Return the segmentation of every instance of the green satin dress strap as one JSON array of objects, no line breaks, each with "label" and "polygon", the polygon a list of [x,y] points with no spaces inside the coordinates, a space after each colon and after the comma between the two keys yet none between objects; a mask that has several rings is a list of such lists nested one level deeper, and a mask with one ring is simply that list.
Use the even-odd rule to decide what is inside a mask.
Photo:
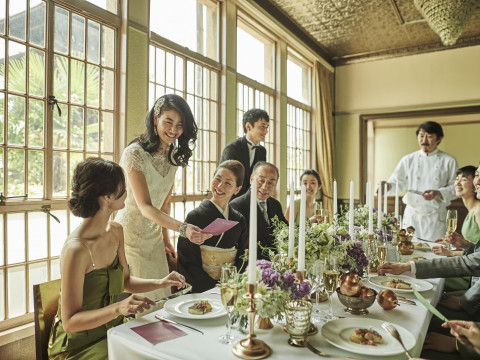
[{"label": "green satin dress strap", "polygon": [[[124,316],[119,316],[105,324],[93,329],[83,331],[76,333],[68,334],[64,331],[61,318],[61,294],[60,296],[58,310],[54,323],[51,330],[48,353],[50,359],[86,359],[93,360],[108,359],[106,338],[107,334],[107,330],[124,322]],[[85,275],[83,293],[83,300],[82,311],[93,310],[105,307],[117,301],[118,295],[122,293],[124,289],[124,278],[123,267],[120,263],[117,255],[112,264],[106,268],[93,270]]]},{"label": "green satin dress strap", "polygon": [[475,215],[476,207],[470,211],[467,215],[463,223],[461,231],[463,237],[470,242],[474,244],[476,244],[480,239],[480,229],[478,225],[475,220]]}]

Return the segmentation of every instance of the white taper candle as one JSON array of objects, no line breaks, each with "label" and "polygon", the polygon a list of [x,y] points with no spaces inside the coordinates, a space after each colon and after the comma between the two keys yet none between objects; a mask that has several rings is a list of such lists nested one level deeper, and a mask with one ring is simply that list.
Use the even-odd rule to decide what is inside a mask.
[{"label": "white taper candle", "polygon": [[302,185],[301,190],[300,212],[299,235],[298,258],[298,266],[297,271],[301,271],[305,270],[305,229],[306,207],[306,189],[305,185]]},{"label": "white taper candle", "polygon": [[289,231],[288,252],[288,257],[293,258],[294,249],[294,245],[295,223],[295,211],[294,196],[295,190],[294,185],[294,181],[292,181],[290,187],[290,192],[289,213]]},{"label": "white taper candle", "polygon": [[256,271],[257,249],[257,186],[256,182],[252,182],[251,187],[250,211],[249,232],[249,252],[248,275],[248,284],[256,284]]}]

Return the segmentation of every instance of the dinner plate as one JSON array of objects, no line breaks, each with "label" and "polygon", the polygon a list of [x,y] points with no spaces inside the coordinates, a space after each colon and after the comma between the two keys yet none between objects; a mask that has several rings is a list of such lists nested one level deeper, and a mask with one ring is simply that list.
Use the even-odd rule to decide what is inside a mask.
[{"label": "dinner plate", "polygon": [[[215,318],[223,316],[227,314],[226,310],[222,303],[219,295],[211,294],[199,294],[189,294],[185,295],[169,300],[165,303],[164,308],[169,314],[182,318],[193,319],[208,319]],[[205,314],[199,315],[190,314],[188,311],[188,308],[201,300],[208,300],[212,307],[212,311]]]},{"label": "dinner plate", "polygon": [[[322,335],[329,343],[338,348],[359,354],[373,356],[388,356],[405,352],[398,341],[385,330],[381,326],[384,321],[366,318],[360,318],[356,319],[350,317],[341,319],[334,320],[327,323],[321,328]],[[349,338],[354,331],[360,328],[372,329],[378,332],[382,337],[384,342],[375,346],[358,344],[350,341]],[[416,340],[412,333],[401,326],[392,324],[398,331],[404,344],[408,350],[412,349],[416,344]]]},{"label": "dinner plate", "polygon": [[386,286],[386,283],[391,280],[402,280],[408,283],[419,292],[427,291],[432,289],[433,285],[426,281],[407,276],[395,275],[390,275],[386,276],[373,276],[368,279],[372,284],[381,288],[388,289],[392,290],[396,292],[412,293],[414,291],[411,289],[396,289]]}]

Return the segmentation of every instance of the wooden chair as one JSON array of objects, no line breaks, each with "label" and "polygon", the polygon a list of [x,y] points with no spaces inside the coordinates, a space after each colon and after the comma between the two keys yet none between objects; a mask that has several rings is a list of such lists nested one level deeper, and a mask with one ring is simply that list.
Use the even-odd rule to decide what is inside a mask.
[{"label": "wooden chair", "polygon": [[58,304],[60,293],[61,280],[59,279],[39,284],[33,285],[34,307],[35,333],[36,360],[48,360],[48,353],[47,353],[49,337],[52,324],[58,309]]}]

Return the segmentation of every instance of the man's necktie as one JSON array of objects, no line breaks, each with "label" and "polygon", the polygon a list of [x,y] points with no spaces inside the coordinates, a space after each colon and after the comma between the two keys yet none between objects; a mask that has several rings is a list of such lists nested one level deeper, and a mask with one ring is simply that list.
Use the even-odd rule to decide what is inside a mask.
[{"label": "man's necktie", "polygon": [[267,224],[270,224],[269,218],[268,217],[266,201],[259,201],[258,203],[261,210],[263,214],[264,219],[266,220]]}]

